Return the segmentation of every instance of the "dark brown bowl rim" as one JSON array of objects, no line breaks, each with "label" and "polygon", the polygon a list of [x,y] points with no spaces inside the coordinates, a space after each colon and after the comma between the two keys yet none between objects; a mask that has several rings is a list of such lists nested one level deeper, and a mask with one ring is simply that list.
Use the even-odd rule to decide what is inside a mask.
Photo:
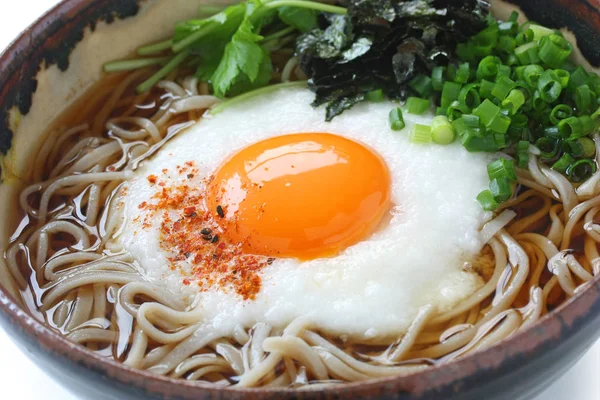
[{"label": "dark brown bowl rim", "polygon": [[[600,307],[600,275],[596,277],[572,297],[531,326],[486,349],[446,363],[432,366],[424,370],[401,376],[380,378],[325,388],[303,390],[263,388],[219,388],[198,382],[171,378],[136,369],[96,354],[58,334],[19,307],[17,300],[0,285],[0,311],[25,334],[37,341],[42,348],[67,356],[70,360],[102,373],[112,379],[144,388],[151,393],[179,393],[181,388],[191,390],[190,394],[221,395],[236,394],[246,398],[262,398],[266,395],[287,395],[301,393],[305,396],[311,393],[336,394],[344,398],[356,398],[362,395],[372,397],[376,393],[389,393],[405,392],[418,396],[436,388],[441,388],[471,376],[481,370],[495,369],[512,357],[536,354],[548,341],[563,340],[572,335],[592,317],[594,309]],[[39,18],[18,36],[0,55],[0,71],[4,71],[11,63],[16,54],[31,45],[30,35],[44,30],[55,16],[65,14],[89,0],[63,0]]]}]

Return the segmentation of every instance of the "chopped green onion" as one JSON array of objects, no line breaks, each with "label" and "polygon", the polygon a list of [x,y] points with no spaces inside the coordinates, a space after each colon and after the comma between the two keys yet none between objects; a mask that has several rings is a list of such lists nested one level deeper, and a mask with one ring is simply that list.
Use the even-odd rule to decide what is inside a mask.
[{"label": "chopped green onion", "polygon": [[454,101],[446,110],[446,114],[447,118],[451,121],[453,121],[459,118],[463,115],[465,114],[469,114],[472,110],[467,106],[458,101]]},{"label": "chopped green onion", "polygon": [[416,97],[408,97],[406,104],[407,111],[411,114],[420,115],[424,113],[429,109],[430,105],[430,100]]},{"label": "chopped green onion", "polygon": [[558,80],[561,85],[562,88],[564,89],[568,87],[568,83],[570,78],[570,73],[567,71],[563,69],[556,69],[552,72],[555,74],[555,78]]},{"label": "chopped green onion", "polygon": [[525,67],[523,73],[523,78],[528,85],[533,88],[537,88],[538,81],[540,77],[544,71],[543,67],[536,65],[529,65]]},{"label": "chopped green onion", "polygon": [[553,30],[540,25],[534,24],[529,24],[529,29],[533,31],[534,35],[533,39],[536,40],[540,40],[542,37],[547,36],[554,34]]},{"label": "chopped green onion", "polygon": [[551,35],[542,37],[539,44],[538,58],[547,65],[554,68],[560,67],[570,55],[572,51],[572,47],[570,43],[560,35],[552,34]]},{"label": "chopped green onion", "polygon": [[468,84],[462,87],[459,93],[458,100],[460,103],[471,109],[477,107],[481,102],[480,94],[478,88],[479,90],[480,85],[476,83],[471,83],[473,84]]},{"label": "chopped green onion", "polygon": [[588,85],[581,85],[575,89],[575,94],[574,98],[577,109],[580,113],[585,113],[591,108],[592,104],[592,92]]},{"label": "chopped green onion", "polygon": [[433,90],[438,91],[442,91],[443,86],[445,79],[444,80],[446,68],[442,66],[438,66],[433,68],[432,72],[431,81]]},{"label": "chopped green onion", "polygon": [[496,50],[497,51],[502,54],[503,57],[506,57],[508,55],[513,53],[515,48],[517,44],[515,38],[508,36],[500,36],[498,39]]},{"label": "chopped green onion", "polygon": [[497,43],[498,35],[498,29],[497,24],[494,24],[480,32],[472,38],[473,42],[473,48],[475,56],[480,57],[484,57],[490,54]]},{"label": "chopped green onion", "polygon": [[518,164],[519,168],[526,168],[528,164],[529,160],[529,142],[527,141],[519,141],[517,145],[517,154]]},{"label": "chopped green onion", "polygon": [[557,140],[562,138],[561,134],[560,134],[558,126],[548,126],[543,129],[543,134],[548,137]]},{"label": "chopped green onion", "polygon": [[489,129],[493,131],[498,133],[505,134],[508,130],[509,127],[511,123],[511,118],[501,113],[499,113],[490,123],[487,127]]},{"label": "chopped green onion", "polygon": [[419,124],[415,124],[412,129],[410,133],[409,139],[412,143],[421,144],[425,144],[430,143],[432,139],[431,128],[428,126]]},{"label": "chopped green onion", "polygon": [[512,121],[511,126],[522,128],[526,127],[528,123],[528,119],[527,115],[523,114],[517,114],[512,117]]},{"label": "chopped green onion", "polygon": [[558,128],[560,135],[564,138],[578,138],[584,136],[583,129],[580,119],[576,117],[572,116],[561,120],[558,124]]},{"label": "chopped green onion", "polygon": [[494,140],[495,145],[497,149],[502,149],[507,147],[508,142],[508,138],[506,134],[497,132],[492,132]]},{"label": "chopped green onion", "polygon": [[583,159],[572,163],[567,169],[566,172],[572,182],[582,182],[590,178],[596,171],[596,164],[593,160],[587,159]]},{"label": "chopped green onion", "polygon": [[559,104],[554,107],[551,112],[550,117],[550,121],[553,125],[557,125],[560,121],[569,117],[573,115],[573,108],[565,104]]},{"label": "chopped green onion", "polygon": [[537,42],[531,42],[526,43],[520,46],[515,49],[515,54],[519,60],[522,65],[529,64],[534,64],[539,62],[538,53],[538,46]]},{"label": "chopped green onion", "polygon": [[517,179],[514,161],[504,158],[500,158],[492,162],[487,165],[487,169],[489,178],[491,180],[498,178],[506,178],[512,181],[516,181]]},{"label": "chopped green onion", "polygon": [[525,103],[525,96],[521,90],[517,89],[513,89],[508,95],[501,103],[502,107],[510,110],[510,114],[514,115],[518,112],[520,107]]},{"label": "chopped green onion", "polygon": [[461,117],[465,124],[468,128],[479,128],[481,123],[480,119],[477,115],[469,114],[468,115],[464,115]]},{"label": "chopped green onion", "polygon": [[373,90],[366,93],[365,95],[365,99],[370,102],[381,102],[386,99],[382,89],[376,89],[378,90]]},{"label": "chopped green onion", "polygon": [[582,66],[578,66],[571,74],[568,84],[568,90],[570,93],[574,93],[577,87],[587,84],[589,79],[589,75],[586,70]]},{"label": "chopped green onion", "polygon": [[516,80],[524,80],[524,75],[525,69],[529,66],[518,66],[514,68],[514,76]]},{"label": "chopped green onion", "polygon": [[475,109],[473,110],[473,114],[479,117],[481,121],[486,127],[489,126],[496,117],[500,112],[500,108],[491,102],[490,100],[486,99]]},{"label": "chopped green onion", "polygon": [[590,158],[595,156],[596,152],[596,148],[595,144],[593,140],[587,137],[583,137],[576,140],[579,142],[582,147],[583,151],[582,157],[586,158]]},{"label": "chopped green onion", "polygon": [[505,64],[508,66],[515,66],[519,64],[519,60],[518,59],[514,53],[510,53],[512,54],[509,54],[505,61]]},{"label": "chopped green onion", "polygon": [[594,122],[598,122],[598,121],[600,118],[600,107],[598,107],[595,112],[591,115],[591,117]]},{"label": "chopped green onion", "polygon": [[494,197],[494,196],[490,190],[484,190],[477,196],[477,200],[485,211],[492,211],[496,210],[498,206],[498,201],[497,203]]},{"label": "chopped green onion", "polygon": [[494,152],[498,150],[495,140],[493,135],[485,135],[481,128],[469,128],[460,136],[461,143],[467,151],[472,152]]},{"label": "chopped green onion", "polygon": [[540,93],[540,97],[545,101],[549,103],[556,101],[560,95],[562,90],[562,87],[559,81],[552,75],[551,71],[545,71],[539,78],[538,82],[537,87]]},{"label": "chopped green onion", "polygon": [[159,64],[163,64],[169,61],[172,57],[157,57],[153,58],[145,58],[129,60],[125,60],[109,62],[103,65],[104,71],[108,73],[114,72],[127,71],[133,70],[150,66]]},{"label": "chopped green onion", "polygon": [[489,189],[493,196],[495,201],[499,203],[502,203],[508,200],[512,195],[512,186],[511,182],[508,178],[504,177],[499,177],[491,180],[489,187]]},{"label": "chopped green onion", "polygon": [[534,34],[533,30],[529,29],[527,29],[517,34],[516,38],[516,44],[519,46],[533,41],[534,39]]},{"label": "chopped green onion", "polygon": [[496,76],[498,72],[498,64],[501,64],[501,61],[497,57],[491,56],[487,56],[481,60],[478,66],[477,70],[476,75],[478,79],[488,79],[495,80]]},{"label": "chopped green onion", "polygon": [[428,76],[419,74],[409,82],[408,86],[416,92],[419,96],[424,97],[428,97],[432,94],[433,88],[432,83],[432,79]]},{"label": "chopped green onion", "polygon": [[564,153],[569,153],[572,157],[577,158],[582,157],[583,155],[584,150],[582,145],[581,144],[578,140],[563,140],[560,142],[560,146]]},{"label": "chopped green onion", "polygon": [[488,99],[492,98],[492,91],[495,85],[495,83],[484,79],[479,82],[480,88],[479,90],[480,98],[484,99]]},{"label": "chopped green onion", "polygon": [[433,118],[431,126],[431,136],[434,143],[441,144],[448,144],[455,140],[455,131],[447,117],[443,116],[437,116]]},{"label": "chopped green onion", "polygon": [[448,81],[444,82],[441,96],[441,107],[447,108],[451,105],[453,101],[457,100],[461,89],[461,85],[454,82]]},{"label": "chopped green onion", "polygon": [[573,157],[567,153],[564,153],[552,166],[551,168],[559,172],[564,173],[565,173],[567,169],[574,161]]},{"label": "chopped green onion", "polygon": [[507,78],[511,76],[512,70],[509,66],[503,65],[498,65],[497,68],[498,70],[496,75],[496,79],[502,77],[507,77]]},{"label": "chopped green onion", "polygon": [[392,109],[389,114],[389,119],[390,125],[392,130],[397,131],[401,130],[405,127],[405,123],[401,109],[397,107],[397,108]]},{"label": "chopped green onion", "polygon": [[559,150],[558,141],[553,139],[549,137],[542,137],[535,142],[535,146],[540,150],[540,157],[547,160],[554,159],[557,155]]},{"label": "chopped green onion", "polygon": [[544,111],[548,106],[548,102],[544,101],[540,94],[540,90],[536,90],[533,95],[532,101],[533,109],[538,112]]},{"label": "chopped green onion", "polygon": [[458,83],[464,84],[468,82],[471,73],[470,70],[470,66],[468,62],[467,63],[463,63],[459,65],[458,69],[456,70],[455,75],[454,81]]},{"label": "chopped green onion", "polygon": [[500,101],[504,100],[506,97],[515,86],[515,82],[509,78],[505,76],[498,78],[494,87],[491,94]]},{"label": "chopped green onion", "polygon": [[589,115],[581,115],[579,118],[582,128],[583,134],[584,136],[589,134],[593,131],[595,127],[595,123]]}]

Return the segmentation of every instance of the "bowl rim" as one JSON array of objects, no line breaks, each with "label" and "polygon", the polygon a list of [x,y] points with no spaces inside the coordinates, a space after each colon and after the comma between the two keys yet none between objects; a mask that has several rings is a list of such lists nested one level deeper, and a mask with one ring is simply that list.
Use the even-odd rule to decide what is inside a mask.
[{"label": "bowl rim", "polygon": [[[156,390],[159,394],[182,393],[189,395],[240,395],[244,398],[265,398],[260,394],[286,396],[300,394],[304,397],[317,393],[336,394],[344,398],[354,398],[358,396],[376,393],[382,390],[387,394],[402,392],[419,397],[435,390],[444,390],[449,386],[483,371],[488,374],[503,365],[519,363],[519,356],[531,356],[539,352],[552,341],[564,342],[573,337],[595,318],[594,311],[600,308],[600,275],[597,275],[572,297],[525,329],[510,335],[501,341],[485,349],[445,363],[433,365],[425,369],[404,375],[385,377],[315,389],[263,388],[216,387],[205,383],[172,378],[138,369],[99,355],[57,333],[20,307],[19,302],[0,284],[0,317],[20,330],[19,335],[34,341],[46,351],[55,352],[72,362],[82,362],[85,367],[120,382],[142,388],[150,384],[150,390]],[[91,3],[87,0],[61,0],[18,35],[0,55],[0,71],[6,71],[15,61],[16,55],[32,46],[31,36],[45,31],[51,23],[65,15],[79,12]],[[98,0],[93,2],[98,7],[106,6],[111,0]],[[0,86],[0,96],[4,97],[4,88]],[[7,79],[4,83],[9,86],[12,79]]]}]

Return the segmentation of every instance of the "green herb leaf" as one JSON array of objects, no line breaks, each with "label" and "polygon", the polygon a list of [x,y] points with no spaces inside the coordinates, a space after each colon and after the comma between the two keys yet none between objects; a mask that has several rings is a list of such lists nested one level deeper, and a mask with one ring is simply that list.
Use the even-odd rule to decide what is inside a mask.
[{"label": "green herb leaf", "polygon": [[293,27],[303,32],[309,31],[317,27],[317,13],[313,10],[288,6],[278,8],[278,15],[281,20],[288,25]]},{"label": "green herb leaf", "polygon": [[271,80],[272,64],[269,55],[258,43],[264,38],[255,32],[255,28],[252,22],[252,16],[256,9],[253,3],[249,1],[245,17],[231,40],[225,47],[224,54],[217,67],[212,77],[213,88],[217,96],[222,98],[230,95],[234,95],[263,86]]},{"label": "green herb leaf", "polygon": [[195,76],[204,81],[210,81],[224,53],[225,47],[239,27],[244,18],[245,8],[244,4],[238,4],[227,8],[219,13],[209,18],[184,21],[178,23],[175,28],[175,32],[173,42],[178,43],[209,25],[213,25],[213,28],[209,34],[197,40],[189,46],[192,54],[200,56],[201,62]]}]

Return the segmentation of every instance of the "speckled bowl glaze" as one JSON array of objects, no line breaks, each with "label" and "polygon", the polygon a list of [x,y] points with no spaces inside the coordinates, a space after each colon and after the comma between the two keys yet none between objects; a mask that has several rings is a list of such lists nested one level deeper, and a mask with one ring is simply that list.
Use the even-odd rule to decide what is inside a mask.
[{"label": "speckled bowl glaze", "polygon": [[[133,369],[101,357],[63,338],[20,309],[14,293],[2,282],[7,282],[7,268],[0,257],[0,323],[23,349],[46,371],[66,387],[85,398],[104,399],[358,399],[449,400],[454,399],[526,399],[575,363],[600,335],[600,277],[567,302],[533,326],[486,350],[444,365],[440,365],[415,374],[344,385],[324,390],[219,389],[198,383],[176,380]],[[70,103],[101,77],[101,65],[106,61],[128,55],[139,45],[167,36],[175,21],[194,15],[200,0],[65,0],[42,17],[18,37],[0,58],[0,165],[3,169],[0,187],[0,248],[5,248],[13,223],[11,209],[45,127]],[[593,68],[600,66],[600,0],[510,0],[531,19],[554,28],[566,28],[574,34],[582,54]]]}]

